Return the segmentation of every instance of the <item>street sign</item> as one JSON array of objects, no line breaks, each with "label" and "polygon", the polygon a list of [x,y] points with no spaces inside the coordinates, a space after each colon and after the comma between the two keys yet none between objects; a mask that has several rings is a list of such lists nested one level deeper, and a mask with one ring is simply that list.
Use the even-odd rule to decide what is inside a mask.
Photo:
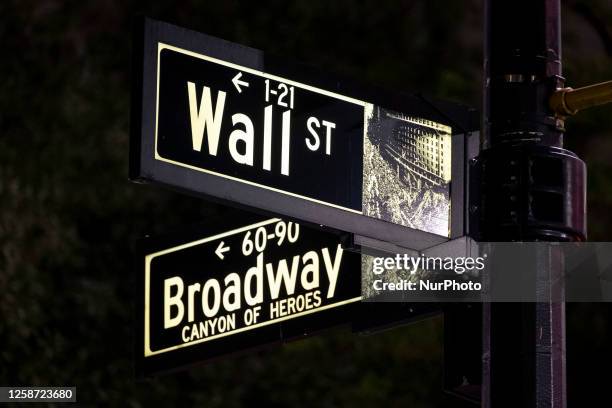
[{"label": "street sign", "polygon": [[294,222],[273,218],[258,222],[217,230],[210,234],[171,241],[148,242],[143,246],[139,260],[139,304],[137,308],[137,321],[141,324],[138,344],[136,348],[139,374],[146,374],[173,369],[221,355],[306,335],[313,331],[342,323],[349,323],[352,315],[347,308],[361,300],[360,255],[343,250],[340,236],[334,233],[306,228]]},{"label": "street sign", "polygon": [[[292,65],[256,50],[162,23],[146,19],[137,34],[134,67],[136,71],[133,105],[130,176],[132,180],[157,183],[189,193],[314,224],[324,225],[370,238],[416,249],[426,248],[463,234],[463,203],[464,139],[468,110],[448,104],[434,104],[422,98],[411,96],[388,96]],[[388,109],[367,100],[386,100]]]}]

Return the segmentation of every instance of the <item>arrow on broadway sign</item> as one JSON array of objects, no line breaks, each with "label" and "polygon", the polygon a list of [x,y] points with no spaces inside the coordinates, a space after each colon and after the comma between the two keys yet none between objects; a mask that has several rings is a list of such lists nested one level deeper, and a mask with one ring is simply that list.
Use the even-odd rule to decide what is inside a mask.
[{"label": "arrow on broadway sign", "polygon": [[215,253],[222,261],[225,257],[224,253],[229,251],[230,249],[230,247],[225,247],[224,244],[225,244],[224,241],[221,241],[218,246],[216,250],[215,249]]},{"label": "arrow on broadway sign", "polygon": [[[363,99],[364,93],[353,87],[346,89],[342,81],[328,81],[327,76],[303,72],[256,50],[146,19],[138,43],[136,67],[142,67],[142,74],[136,77],[131,148],[131,178],[138,181],[153,182],[232,204],[254,208],[417,249],[429,247],[463,233],[463,138],[452,136],[451,121],[430,105],[415,97],[396,98],[406,113],[380,107]],[[458,180],[452,189],[453,176]]]}]

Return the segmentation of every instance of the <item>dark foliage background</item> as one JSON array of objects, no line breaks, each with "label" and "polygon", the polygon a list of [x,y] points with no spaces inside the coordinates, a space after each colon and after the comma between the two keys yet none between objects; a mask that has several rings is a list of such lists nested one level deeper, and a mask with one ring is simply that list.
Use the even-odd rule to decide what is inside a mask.
[{"label": "dark foliage background", "polygon": [[[479,107],[481,78],[481,0],[347,1],[162,1],[146,3],[112,0],[101,1],[3,0],[0,5],[0,385],[77,385],[79,401],[85,406],[246,406],[400,406],[421,407],[458,406],[442,394],[442,317],[365,338],[339,330],[274,349],[214,362],[192,370],[143,382],[135,382],[132,374],[133,284],[132,255],[135,241],[146,233],[156,234],[223,214],[226,209],[152,187],[130,184],[127,179],[130,79],[130,18],[138,12],[341,74],[400,91],[417,91]],[[612,333],[610,306],[581,304],[568,306],[568,370],[570,406],[586,406],[586,398],[607,407]],[[612,4],[607,0],[563,1],[565,73],[572,87],[612,79]],[[591,240],[610,240],[612,221],[612,113],[609,107],[590,110],[569,121],[566,144],[588,162],[589,170],[589,227]]]}]

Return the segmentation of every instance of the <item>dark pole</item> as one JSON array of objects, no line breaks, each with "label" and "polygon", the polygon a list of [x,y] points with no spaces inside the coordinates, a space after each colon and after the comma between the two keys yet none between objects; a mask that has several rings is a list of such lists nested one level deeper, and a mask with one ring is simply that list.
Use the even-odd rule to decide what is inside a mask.
[{"label": "dark pole", "polygon": [[[555,116],[548,104],[551,95],[564,84],[561,66],[560,9],[559,0],[485,0],[484,96],[482,134],[482,151],[476,163],[481,175],[480,188],[481,194],[476,211],[479,233],[478,239],[482,241],[583,241],[586,237],[585,216],[585,167],[583,161],[563,148],[564,121]],[[483,356],[482,407],[537,407],[564,408],[566,404],[565,359],[565,304],[558,301],[562,294],[554,294],[534,282],[533,289],[537,303],[488,303],[483,305]],[[541,275],[561,274],[561,258],[541,259]]]}]

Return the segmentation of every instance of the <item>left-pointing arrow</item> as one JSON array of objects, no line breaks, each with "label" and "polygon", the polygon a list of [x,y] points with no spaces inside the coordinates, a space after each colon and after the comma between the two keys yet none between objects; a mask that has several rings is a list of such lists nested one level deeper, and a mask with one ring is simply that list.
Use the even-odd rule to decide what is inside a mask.
[{"label": "left-pointing arrow", "polygon": [[242,76],[242,72],[238,72],[232,80],[232,82],[240,94],[242,92],[242,88],[241,90],[240,86],[249,87],[249,83],[245,81],[241,81],[240,79]]},{"label": "left-pointing arrow", "polygon": [[230,246],[224,247],[224,241],[221,241],[216,250],[215,249],[215,253],[222,261],[224,258],[224,253],[230,250]]}]

